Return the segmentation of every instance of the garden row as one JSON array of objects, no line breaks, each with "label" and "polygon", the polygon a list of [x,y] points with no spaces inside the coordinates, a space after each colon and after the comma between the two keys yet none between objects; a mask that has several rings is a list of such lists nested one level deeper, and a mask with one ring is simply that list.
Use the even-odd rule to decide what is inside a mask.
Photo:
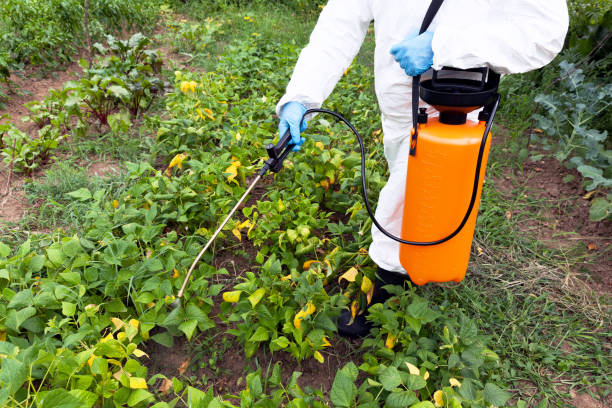
[{"label": "garden row", "polygon": [[148,31],[154,29],[159,13],[159,0],[120,1],[116,0],[93,0],[84,2],[79,0],[7,0],[0,5],[0,105],[9,95],[9,90],[12,89],[11,71],[20,71],[29,66],[38,67],[44,72],[73,61],[87,45],[84,17],[86,4],[88,12],[88,33],[93,42],[101,40],[105,34],[121,35],[125,30],[130,31],[137,29]]},{"label": "garden row", "polygon": [[[0,244],[0,316],[7,316],[0,321],[0,404],[5,406],[74,407],[156,406],[231,407],[325,406],[346,407],[478,407],[506,405],[510,395],[502,389],[499,356],[488,348],[489,337],[478,334],[476,321],[449,298],[430,302],[417,295],[414,289],[388,288],[396,295],[384,304],[373,306],[371,317],[381,328],[362,344],[362,360],[347,364],[337,372],[329,394],[298,385],[300,372],[282,376],[283,367],[276,365],[246,374],[245,389],[238,395],[213,396],[213,390],[202,391],[181,380],[146,371],[143,344],[153,341],[170,346],[174,336],[214,335],[224,321],[230,324],[229,332],[248,358],[260,350],[290,354],[298,362],[312,358],[323,365],[336,332],[334,319],[344,307],[356,313],[367,304],[371,295],[374,267],[367,255],[371,222],[356,198],[360,183],[359,156],[353,152],[354,139],[341,128],[317,117],[311,123],[308,143],[288,161],[267,192],[230,221],[218,240],[218,248],[248,240],[257,250],[251,270],[238,277],[211,265],[214,252],[207,254],[194,273],[180,309],[169,308],[193,258],[263,164],[264,145],[276,136],[276,120],[270,115],[298,54],[297,47],[259,42],[254,38],[230,45],[214,71],[206,73],[175,72],[174,91],[166,97],[166,113],[146,119],[158,131],[153,155],[167,164],[160,168],[144,162],[127,164],[129,188],[119,196],[112,191],[79,189],[70,196],[91,206],[81,233],[69,237],[59,232],[41,235],[14,248]],[[378,164],[382,159],[381,143],[377,143],[379,119],[370,89],[373,74],[355,63],[326,105],[333,110],[351,105],[356,127],[371,136],[367,164],[370,189],[378,191],[386,179]],[[139,89],[86,71],[82,89],[94,90],[114,102],[114,109],[146,106],[147,102],[129,103]],[[67,106],[85,107],[93,115],[92,100],[69,87],[60,103],[65,104],[43,126],[76,130],[82,118],[75,108],[67,119],[58,119]],[[105,116],[113,131],[126,132],[125,127],[113,125],[115,114]]]},{"label": "garden row", "polygon": [[47,98],[42,101],[33,101],[26,104],[30,114],[24,119],[35,123],[37,130],[37,137],[33,137],[22,131],[10,121],[0,124],[0,147],[5,162],[13,170],[28,175],[53,159],[53,153],[61,140],[70,137],[77,139],[85,137],[92,130],[98,133],[109,128],[113,133],[126,132],[130,126],[132,118],[136,117],[147,111],[155,98],[163,92],[164,86],[160,75],[162,60],[158,52],[147,49],[151,42],[150,38],[138,33],[126,40],[119,40],[110,35],[106,36],[106,47],[99,43],[93,45],[100,56],[90,68],[83,60],[83,76],[77,81],[69,81],[59,90],[51,89]]}]

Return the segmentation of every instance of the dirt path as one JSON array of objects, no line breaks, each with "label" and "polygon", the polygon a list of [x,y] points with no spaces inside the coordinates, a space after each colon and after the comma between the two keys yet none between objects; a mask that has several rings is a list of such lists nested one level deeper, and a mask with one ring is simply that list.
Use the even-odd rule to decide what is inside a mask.
[{"label": "dirt path", "polygon": [[[53,72],[41,78],[35,69],[26,70],[25,74],[19,75],[12,73],[11,80],[15,83],[16,94],[11,95],[4,109],[0,109],[0,117],[6,114],[10,117],[0,122],[10,121],[19,129],[34,137],[38,128],[35,124],[21,120],[30,113],[25,104],[32,101],[42,100],[49,95],[49,89],[60,89],[66,81],[78,78],[82,71],[79,65],[75,62],[60,71]],[[0,224],[18,222],[22,217],[27,206],[27,202],[22,187],[24,176],[20,174],[13,174],[10,191],[6,189],[9,176],[9,166],[3,162],[0,162]]]}]

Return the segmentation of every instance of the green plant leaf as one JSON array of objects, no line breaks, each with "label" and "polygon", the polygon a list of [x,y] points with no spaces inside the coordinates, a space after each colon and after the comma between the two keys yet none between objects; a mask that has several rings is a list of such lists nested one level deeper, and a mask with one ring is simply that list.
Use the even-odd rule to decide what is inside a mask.
[{"label": "green plant leaf", "polygon": [[411,390],[419,390],[425,387],[427,384],[425,379],[419,375],[416,375],[410,374],[406,382],[406,386]]},{"label": "green plant leaf", "polygon": [[76,304],[68,302],[62,302],[62,313],[66,316],[72,316],[75,314],[76,310]]},{"label": "green plant leaf", "polygon": [[83,187],[77,190],[67,193],[66,194],[71,197],[72,197],[81,201],[86,201],[92,199],[93,197],[91,193],[87,188]]},{"label": "green plant leaf", "polygon": [[181,323],[178,327],[186,336],[189,341],[193,335],[194,332],[197,327],[198,322],[194,319],[192,319],[185,322]]},{"label": "green plant leaf", "polygon": [[55,408],[59,407],[66,408],[81,408],[83,405],[83,403],[78,397],[71,394],[65,389],[56,389],[46,393],[39,402],[39,406],[42,408]]},{"label": "green plant leaf", "polygon": [[277,351],[286,348],[289,344],[289,340],[284,336],[280,336],[270,342],[270,347],[272,351]]},{"label": "green plant leaf", "polygon": [[137,389],[132,391],[127,401],[128,406],[132,407],[137,405],[154,396],[151,393],[144,389]]},{"label": "green plant leaf", "polygon": [[486,383],[484,390],[484,397],[486,401],[493,405],[498,406],[504,406],[505,404],[511,396],[511,394],[503,390],[496,385],[491,383]]},{"label": "green plant leaf", "polygon": [[247,340],[250,342],[256,342],[267,341],[269,338],[269,334],[268,329],[262,326],[258,326],[254,334]]},{"label": "green plant leaf", "polygon": [[612,203],[606,199],[601,197],[599,197],[592,200],[589,212],[590,219],[593,221],[600,221],[605,219],[612,214]]},{"label": "green plant leaf", "polygon": [[357,389],[354,383],[344,371],[340,370],[336,374],[330,394],[331,402],[337,407],[347,407],[352,406],[357,394]]},{"label": "green plant leaf", "polygon": [[127,99],[130,97],[130,93],[128,90],[121,86],[117,85],[112,85],[107,88],[108,93],[113,96],[119,99]]},{"label": "green plant leaf", "polygon": [[400,385],[402,381],[399,371],[395,367],[391,366],[392,367],[387,367],[382,370],[379,376],[379,380],[383,386],[384,390],[390,391],[394,389]]},{"label": "green plant leaf", "polygon": [[5,244],[1,242],[0,243],[0,257],[7,257],[9,256],[11,252],[10,247]]},{"label": "green plant leaf", "polygon": [[79,399],[82,403],[82,407],[90,408],[94,405],[99,396],[92,392],[81,389],[74,389],[68,392]]},{"label": "green plant leaf", "polygon": [[398,392],[392,392],[387,396],[386,401],[386,407],[391,408],[404,408],[416,403],[419,402],[414,392],[402,390]]},{"label": "green plant leaf", "polygon": [[22,386],[26,381],[26,368],[24,364],[20,361],[14,359],[8,358],[3,358],[2,363],[2,369],[0,372],[0,382],[5,384],[10,391],[11,395],[14,395]]},{"label": "green plant leaf", "polygon": [[435,408],[434,404],[429,401],[422,401],[410,406],[410,408]]},{"label": "green plant leaf", "polygon": [[160,344],[168,348],[173,347],[174,343],[172,335],[171,335],[167,332],[161,332],[163,333],[158,333],[152,336],[151,335],[151,339]]}]

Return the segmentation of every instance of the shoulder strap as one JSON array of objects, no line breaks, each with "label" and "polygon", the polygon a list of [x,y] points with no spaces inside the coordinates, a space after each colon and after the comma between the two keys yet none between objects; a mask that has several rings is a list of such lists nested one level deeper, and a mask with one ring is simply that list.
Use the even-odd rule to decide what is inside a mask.
[{"label": "shoulder strap", "polygon": [[[419,95],[420,75],[413,77],[412,92],[412,110],[413,132],[411,139],[410,155],[414,156],[416,153],[417,131],[418,106],[419,102]],[[427,30],[441,6],[444,0],[432,0],[423,20],[419,32],[420,35]]]}]

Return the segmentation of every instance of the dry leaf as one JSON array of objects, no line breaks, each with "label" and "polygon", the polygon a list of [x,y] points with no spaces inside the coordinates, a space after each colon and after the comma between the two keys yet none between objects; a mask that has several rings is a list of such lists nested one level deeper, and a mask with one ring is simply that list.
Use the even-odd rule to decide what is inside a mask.
[{"label": "dry leaf", "polygon": [[182,363],[181,364],[178,368],[178,373],[181,375],[185,373],[187,369],[190,362],[189,358]]},{"label": "dry leaf", "polygon": [[598,249],[597,245],[593,243],[589,243],[587,246],[588,250],[589,250],[593,251]]},{"label": "dry leaf", "polygon": [[158,391],[164,394],[170,390],[173,384],[172,381],[166,378],[165,377],[162,381],[162,383],[158,389]]}]

